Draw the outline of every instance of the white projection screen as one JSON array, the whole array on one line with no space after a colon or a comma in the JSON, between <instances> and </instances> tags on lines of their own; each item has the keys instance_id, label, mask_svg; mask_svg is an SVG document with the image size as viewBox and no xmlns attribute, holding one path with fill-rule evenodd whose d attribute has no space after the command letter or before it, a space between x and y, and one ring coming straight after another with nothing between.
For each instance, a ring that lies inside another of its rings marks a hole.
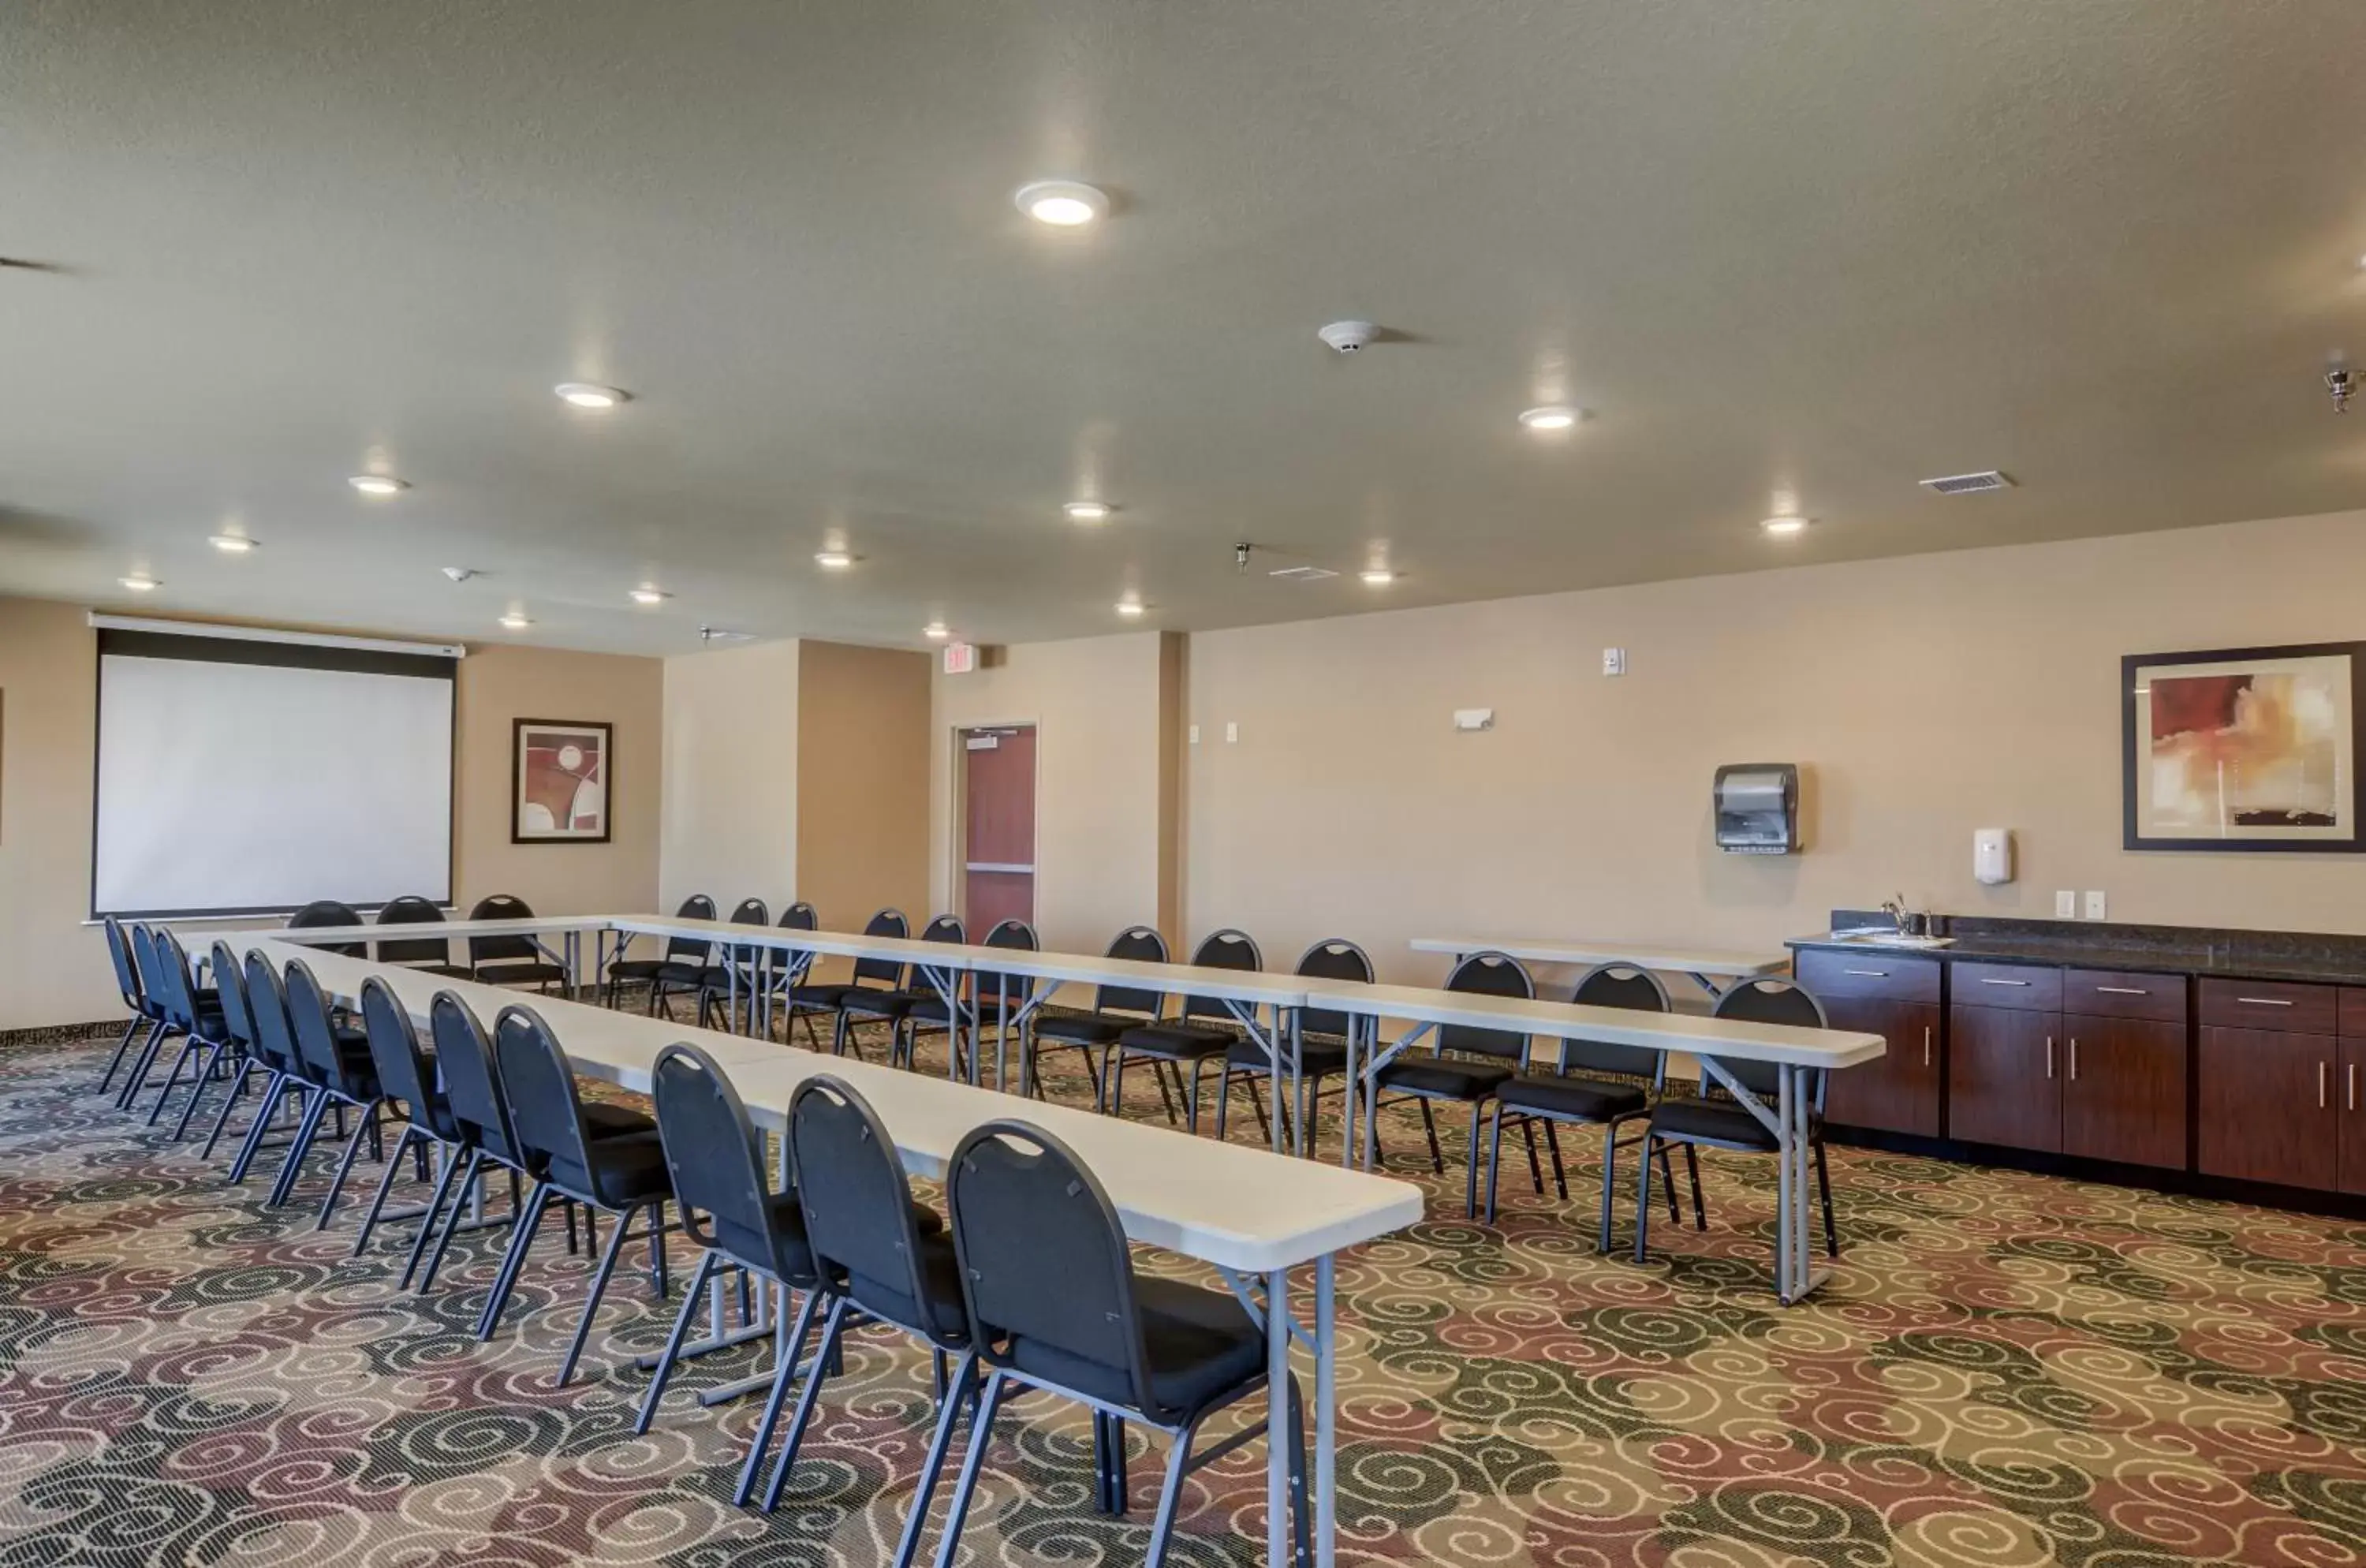
<instances>
[{"instance_id":1,"label":"white projection screen","mask_svg":"<svg viewBox=\"0 0 2366 1568\"><path fill-rule=\"evenodd\" d=\"M287 912L324 897L367 908L406 893L450 902L453 852L453 737L456 659L438 653L102 627L100 631L92 914L152 916Z\"/></svg>"}]
</instances>

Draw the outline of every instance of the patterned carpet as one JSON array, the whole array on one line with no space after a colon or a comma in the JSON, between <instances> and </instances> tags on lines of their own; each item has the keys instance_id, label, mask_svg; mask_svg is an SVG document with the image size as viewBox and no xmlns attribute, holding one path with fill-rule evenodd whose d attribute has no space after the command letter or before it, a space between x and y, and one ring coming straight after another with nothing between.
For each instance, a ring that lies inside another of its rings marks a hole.
<instances>
[{"instance_id":1,"label":"patterned carpet","mask_svg":"<svg viewBox=\"0 0 2366 1568\"><path fill-rule=\"evenodd\" d=\"M1460 1223L1459 1176L1432 1183L1434 1220L1342 1259L1342 1561L1588 1568L1607 1564L2124 1568L2189 1561L2322 1568L2366 1560L2366 1227L2227 1205L1886 1156L1834 1151L1845 1260L1813 1304L1781 1312L1764 1286L1774 1203L1765 1162L1709 1156L1709 1230L1657 1228L1651 1267L1594 1257L1577 1159L1568 1207L1509 1179L1499 1229ZM754 1402L701 1412L693 1391L755 1370L745 1349L688 1364L647 1438L628 1431L642 1381L628 1358L660 1344L669 1317L642 1278L619 1273L577 1386L550 1387L589 1268L550 1226L494 1343L469 1337L501 1235L479 1235L425 1302L396 1292L398 1241L352 1260L352 1216L318 1234L302 1202L268 1213L195 1155L132 1124L88 1090L107 1049L95 1043L0 1055L0 1568L152 1564L543 1565L576 1562L867 1568L891 1551L930 1417L926 1359L893 1337L861 1334L826 1394L783 1510L769 1519L728 1504ZM1130 1518L1091 1515L1087 1420L1037 1399L999 1422L963 1561L1024 1568L1139 1562L1155 1488L1156 1458L1136 1432ZM1253 1444L1190 1481L1173 1563L1254 1562L1262 1539L1262 1448ZM1411 1117L1385 1128L1402 1167L1421 1145ZM325 1157L299 1192L325 1189Z\"/></svg>"}]
</instances>

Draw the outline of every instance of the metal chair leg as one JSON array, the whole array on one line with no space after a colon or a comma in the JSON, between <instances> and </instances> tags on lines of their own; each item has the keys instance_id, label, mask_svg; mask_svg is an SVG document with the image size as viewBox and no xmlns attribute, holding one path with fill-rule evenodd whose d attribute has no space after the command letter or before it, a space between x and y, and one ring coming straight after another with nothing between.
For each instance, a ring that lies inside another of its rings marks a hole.
<instances>
[{"instance_id":1,"label":"metal chair leg","mask_svg":"<svg viewBox=\"0 0 2366 1568\"><path fill-rule=\"evenodd\" d=\"M464 1161L456 1146L447 1148L443 1170L424 1212L420 1218L418 1230L408 1253L404 1269L398 1283L398 1289L407 1289L419 1267L431 1234L436 1232L438 1217L456 1179L465 1166L473 1177L478 1156L472 1155ZM464 1201L459 1208L466 1209Z\"/></svg>"},{"instance_id":2,"label":"metal chair leg","mask_svg":"<svg viewBox=\"0 0 2366 1568\"><path fill-rule=\"evenodd\" d=\"M308 1086L307 1107L291 1141L266 1202L267 1206L276 1206L286 1201L301 1172L301 1167L331 1103L329 1094L316 1086Z\"/></svg>"},{"instance_id":3,"label":"metal chair leg","mask_svg":"<svg viewBox=\"0 0 2366 1568\"><path fill-rule=\"evenodd\" d=\"M1535 1118L1524 1115L1521 1124L1528 1164L1531 1172L1532 1189L1536 1195L1541 1197L1544 1190L1541 1168L1535 1133Z\"/></svg>"},{"instance_id":4,"label":"metal chair leg","mask_svg":"<svg viewBox=\"0 0 2366 1568\"><path fill-rule=\"evenodd\" d=\"M1442 1175L1444 1168L1441 1149L1438 1140L1430 1101L1425 1098L1417 1098L1416 1102L1421 1111L1433 1159L1434 1174Z\"/></svg>"},{"instance_id":5,"label":"metal chair leg","mask_svg":"<svg viewBox=\"0 0 2366 1568\"><path fill-rule=\"evenodd\" d=\"M822 1292L810 1289L806 1294L790 1337L776 1348L777 1364L774 1377L736 1484L733 1498L735 1505L745 1507L754 1491L756 1478L790 1384L794 1381ZM812 1370L818 1376L820 1362L817 1355Z\"/></svg>"},{"instance_id":6,"label":"metal chair leg","mask_svg":"<svg viewBox=\"0 0 2366 1568\"><path fill-rule=\"evenodd\" d=\"M589 1337L597 1310L630 1230L632 1210L617 1215L613 1233L596 1268L581 1316L558 1375L555 1386L564 1387L570 1380Z\"/></svg>"},{"instance_id":7,"label":"metal chair leg","mask_svg":"<svg viewBox=\"0 0 2366 1568\"><path fill-rule=\"evenodd\" d=\"M1611 1250L1616 1164L1617 1143L1617 1122L1606 1123L1604 1130L1603 1175L1601 1183L1598 1254L1606 1256Z\"/></svg>"},{"instance_id":8,"label":"metal chair leg","mask_svg":"<svg viewBox=\"0 0 2366 1568\"><path fill-rule=\"evenodd\" d=\"M1684 1147L1696 1231L1706 1231L1705 1202L1696 1146L1688 1143Z\"/></svg>"},{"instance_id":9,"label":"metal chair leg","mask_svg":"<svg viewBox=\"0 0 2366 1568\"><path fill-rule=\"evenodd\" d=\"M1665 1147L1646 1130L1639 1162L1640 1168L1636 1220L1633 1260L1639 1265L1648 1260L1648 1234L1651 1199L1651 1179L1654 1152L1665 1162Z\"/></svg>"},{"instance_id":10,"label":"metal chair leg","mask_svg":"<svg viewBox=\"0 0 2366 1568\"><path fill-rule=\"evenodd\" d=\"M1190 1448L1199 1426L1195 1420L1174 1437L1144 1562L1145 1568L1162 1568L1170 1540L1182 1482L1188 1472ZM941 1561L940 1568L951 1568ZM1270 1430L1267 1440L1272 1440Z\"/></svg>"},{"instance_id":11,"label":"metal chair leg","mask_svg":"<svg viewBox=\"0 0 2366 1568\"><path fill-rule=\"evenodd\" d=\"M194 1057L203 1054L206 1045L195 1034L184 1035L184 1043L145 1122L152 1127L161 1115L172 1093L180 1081L182 1073Z\"/></svg>"},{"instance_id":12,"label":"metal chair leg","mask_svg":"<svg viewBox=\"0 0 2366 1568\"><path fill-rule=\"evenodd\" d=\"M536 1185L513 1227L513 1233L478 1325L476 1336L479 1341L489 1340L524 1263L540 1223L554 1194L547 1183Z\"/></svg>"},{"instance_id":13,"label":"metal chair leg","mask_svg":"<svg viewBox=\"0 0 2366 1568\"><path fill-rule=\"evenodd\" d=\"M231 1185L242 1182L281 1102L291 1089L301 1090L287 1074L274 1070L226 1179Z\"/></svg>"},{"instance_id":14,"label":"metal chair leg","mask_svg":"<svg viewBox=\"0 0 2366 1568\"><path fill-rule=\"evenodd\" d=\"M935 1561L936 1568L952 1568L960 1538L986 1451L990 1442L992 1422L1007 1387L1005 1374L997 1371L989 1376L977 1403L960 1479L952 1496Z\"/></svg>"},{"instance_id":15,"label":"metal chair leg","mask_svg":"<svg viewBox=\"0 0 2366 1568\"><path fill-rule=\"evenodd\" d=\"M1565 1171L1558 1144L1555 1122L1548 1117L1543 1122L1548 1153L1553 1169L1558 1198L1565 1203L1569 1196Z\"/></svg>"},{"instance_id":16,"label":"metal chair leg","mask_svg":"<svg viewBox=\"0 0 2366 1568\"><path fill-rule=\"evenodd\" d=\"M1657 1148L1671 1224L1681 1224L1680 1190L1674 1175L1667 1143L1660 1140Z\"/></svg>"},{"instance_id":17,"label":"metal chair leg","mask_svg":"<svg viewBox=\"0 0 2366 1568\"><path fill-rule=\"evenodd\" d=\"M716 1251L705 1250L691 1280L683 1302L637 1413L634 1428L635 1435L646 1435L684 1341L691 1320L700 1307L702 1291L720 1258Z\"/></svg>"},{"instance_id":18,"label":"metal chair leg","mask_svg":"<svg viewBox=\"0 0 2366 1568\"><path fill-rule=\"evenodd\" d=\"M211 1043L171 1136L171 1141L177 1143L185 1136L204 1097L206 1089L213 1080L229 1048L227 1041Z\"/></svg>"},{"instance_id":19,"label":"metal chair leg","mask_svg":"<svg viewBox=\"0 0 2366 1568\"><path fill-rule=\"evenodd\" d=\"M820 1343L817 1347L762 1503L762 1511L769 1514L777 1508L804 1434L808 1426L820 1388L828 1374L844 1329L847 1303L843 1297L833 1298Z\"/></svg>"},{"instance_id":20,"label":"metal chair leg","mask_svg":"<svg viewBox=\"0 0 2366 1568\"><path fill-rule=\"evenodd\" d=\"M120 1041L94 1092L105 1094L115 1074L130 1050L133 1041L144 1024L148 1024L151 1021L136 1013L128 1022Z\"/></svg>"},{"instance_id":21,"label":"metal chair leg","mask_svg":"<svg viewBox=\"0 0 2366 1568\"><path fill-rule=\"evenodd\" d=\"M1485 1223L1493 1226L1496 1222L1500 1155L1504 1111L1499 1102L1491 1118L1490 1148L1488 1162Z\"/></svg>"},{"instance_id":22,"label":"metal chair leg","mask_svg":"<svg viewBox=\"0 0 2366 1568\"><path fill-rule=\"evenodd\" d=\"M1466 1185L1466 1219L1475 1219L1477 1213L1477 1188L1480 1145L1481 1121L1485 1102L1481 1100L1471 1102L1469 1133Z\"/></svg>"},{"instance_id":23,"label":"metal chair leg","mask_svg":"<svg viewBox=\"0 0 2366 1568\"><path fill-rule=\"evenodd\" d=\"M347 1142L316 1223L315 1230L325 1229L348 1178L355 1157L366 1136L375 1136L378 1122L378 1109L373 1104L365 1115L359 1118Z\"/></svg>"},{"instance_id":24,"label":"metal chair leg","mask_svg":"<svg viewBox=\"0 0 2366 1568\"><path fill-rule=\"evenodd\" d=\"M249 1078L259 1066L250 1059L241 1059L222 1107L217 1114L201 1152L201 1158L210 1158L226 1127L233 1109L245 1093ZM266 1082L276 1082L276 1075L266 1071Z\"/></svg>"},{"instance_id":25,"label":"metal chair leg","mask_svg":"<svg viewBox=\"0 0 2366 1568\"><path fill-rule=\"evenodd\" d=\"M973 1349L963 1356L949 1386L941 1395L939 1419L907 1513L894 1562L894 1568L910 1568L917 1556L920 1534L932 1504L952 1434L962 1410L968 1404L977 1386L978 1354Z\"/></svg>"},{"instance_id":26,"label":"metal chair leg","mask_svg":"<svg viewBox=\"0 0 2366 1568\"><path fill-rule=\"evenodd\" d=\"M118 1110L128 1110L144 1083L163 1042L171 1033L171 1024L160 1020L153 1026L134 1060L122 1090L118 1093L115 1102Z\"/></svg>"},{"instance_id":27,"label":"metal chair leg","mask_svg":"<svg viewBox=\"0 0 2366 1568\"><path fill-rule=\"evenodd\" d=\"M359 1258L366 1250L395 1179L401 1168L402 1156L415 1136L421 1139L422 1148L426 1139L415 1123L406 1122L399 1132L390 1157L384 1161L385 1168L366 1213L351 1257Z\"/></svg>"},{"instance_id":28,"label":"metal chair leg","mask_svg":"<svg viewBox=\"0 0 2366 1568\"><path fill-rule=\"evenodd\" d=\"M465 1165L450 1214L437 1232L433 1252L428 1258L417 1291L423 1295L430 1290L452 1239L468 1211L469 1194L473 1192L482 1168L483 1156L480 1150L472 1149ZM420 1237L415 1238L411 1267L406 1268L403 1283L408 1286L411 1268L417 1265L420 1244L424 1241L427 1229L435 1229L432 1213L424 1222Z\"/></svg>"}]
</instances>

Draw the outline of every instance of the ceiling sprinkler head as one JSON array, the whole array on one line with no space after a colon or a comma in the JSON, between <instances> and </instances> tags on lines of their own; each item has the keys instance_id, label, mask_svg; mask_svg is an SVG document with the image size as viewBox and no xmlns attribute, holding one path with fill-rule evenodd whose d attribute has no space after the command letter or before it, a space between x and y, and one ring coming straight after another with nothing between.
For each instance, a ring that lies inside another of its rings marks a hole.
<instances>
[{"instance_id":1,"label":"ceiling sprinkler head","mask_svg":"<svg viewBox=\"0 0 2366 1568\"><path fill-rule=\"evenodd\" d=\"M1250 566L1251 557L1254 547L1250 542L1238 542L1234 548L1236 572L1245 573Z\"/></svg>"},{"instance_id":2,"label":"ceiling sprinkler head","mask_svg":"<svg viewBox=\"0 0 2366 1568\"><path fill-rule=\"evenodd\" d=\"M2336 367L2326 373L2324 382L2331 399L2334 411L2338 413L2346 412L2347 404L2354 389L2351 372L2344 367Z\"/></svg>"}]
</instances>

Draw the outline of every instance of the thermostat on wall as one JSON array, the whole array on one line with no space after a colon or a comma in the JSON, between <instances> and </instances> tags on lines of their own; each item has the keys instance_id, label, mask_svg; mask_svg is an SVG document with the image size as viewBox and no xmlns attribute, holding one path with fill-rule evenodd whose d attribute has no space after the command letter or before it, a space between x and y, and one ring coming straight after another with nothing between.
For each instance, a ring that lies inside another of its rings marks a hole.
<instances>
[{"instance_id":1,"label":"thermostat on wall","mask_svg":"<svg viewBox=\"0 0 2366 1568\"><path fill-rule=\"evenodd\" d=\"M1453 717L1454 727L1458 731L1482 731L1492 729L1493 721L1493 708L1469 708L1455 711Z\"/></svg>"}]
</instances>

